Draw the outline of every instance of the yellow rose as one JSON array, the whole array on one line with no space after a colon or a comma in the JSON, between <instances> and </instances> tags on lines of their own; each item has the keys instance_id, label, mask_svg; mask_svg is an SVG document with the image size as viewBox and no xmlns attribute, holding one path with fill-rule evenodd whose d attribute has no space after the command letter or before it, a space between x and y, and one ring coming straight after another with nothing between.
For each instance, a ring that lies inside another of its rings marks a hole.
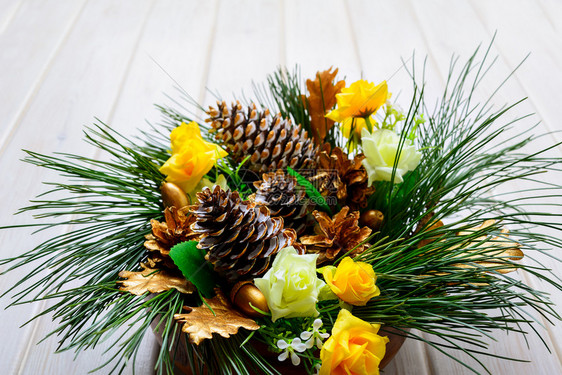
<instances>
[{"instance_id":1,"label":"yellow rose","mask_svg":"<svg viewBox=\"0 0 562 375\"><path fill-rule=\"evenodd\" d=\"M217 145L203 140L198 124L194 122L188 124L183 123L172 131L170 136L171 140L172 155L160 169L160 172L167 175L166 181L175 183L187 193L189 193L194 190L201 180L210 170L218 159L226 156L227 152Z\"/></svg>"},{"instance_id":2,"label":"yellow rose","mask_svg":"<svg viewBox=\"0 0 562 375\"><path fill-rule=\"evenodd\" d=\"M330 337L323 345L321 350L320 357L322 364L318 375L379 375L379 365L385 354L386 350L386 343L389 341L387 337L383 337L377 334L380 328L380 324L370 324L352 315L348 310L342 309L339 313Z\"/></svg>"},{"instance_id":3,"label":"yellow rose","mask_svg":"<svg viewBox=\"0 0 562 375\"><path fill-rule=\"evenodd\" d=\"M342 89L341 93L336 95L337 103L337 108L328 113L326 117L341 124L345 136L349 138L352 120L355 119L353 126L354 133L358 136L361 134L361 130L366 126L365 118L369 118L372 124L375 121L370 117L382 106L383 106L390 97L386 81L384 81L377 85L365 80L358 80L346 88Z\"/></svg>"},{"instance_id":4,"label":"yellow rose","mask_svg":"<svg viewBox=\"0 0 562 375\"><path fill-rule=\"evenodd\" d=\"M367 263L354 261L349 257L345 257L339 264L337 268L332 266L325 267L320 270L322 273L326 282L334 293L343 301L353 305L364 306L370 299L379 295L380 291L376 284L376 275L371 265Z\"/></svg>"}]
</instances>

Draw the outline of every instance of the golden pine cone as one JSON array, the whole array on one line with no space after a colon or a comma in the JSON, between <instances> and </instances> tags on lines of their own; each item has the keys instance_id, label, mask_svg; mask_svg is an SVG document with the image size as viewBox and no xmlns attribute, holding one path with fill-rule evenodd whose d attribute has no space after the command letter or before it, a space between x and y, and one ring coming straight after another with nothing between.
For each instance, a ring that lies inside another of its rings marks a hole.
<instances>
[{"instance_id":1,"label":"golden pine cone","mask_svg":"<svg viewBox=\"0 0 562 375\"><path fill-rule=\"evenodd\" d=\"M366 157L361 154L355 156L352 160L341 148L337 147L331 150L330 144L325 144L319 155L318 170L316 174L309 179L324 197L331 196L336 197L340 204L349 206L353 210L359 210L365 208L367 204L368 197L374 192L374 188L368 186L368 174L361 161Z\"/></svg>"},{"instance_id":2,"label":"golden pine cone","mask_svg":"<svg viewBox=\"0 0 562 375\"><path fill-rule=\"evenodd\" d=\"M337 257L347 253L353 249L349 256L353 257L362 253L370 245L366 244L358 245L367 239L373 230L367 227L360 228L358 223L360 215L358 211L350 212L350 208L346 206L331 219L325 212L313 211L313 215L316 219L317 223L315 227L315 235L304 236L300 239L302 244L306 246L308 252L315 253L319 253L318 263L333 262Z\"/></svg>"},{"instance_id":3,"label":"golden pine cone","mask_svg":"<svg viewBox=\"0 0 562 375\"><path fill-rule=\"evenodd\" d=\"M144 246L149 252L149 257L155 264L159 263L169 268L175 268L175 265L169 256L170 249L177 244L182 242L199 239L199 234L195 233L191 230L191 225L195 222L195 217L189 213L189 207L184 207L179 209L173 206L164 209L165 222L160 222L156 220L151 220L152 233L145 237L147 241L144 242Z\"/></svg>"}]
</instances>

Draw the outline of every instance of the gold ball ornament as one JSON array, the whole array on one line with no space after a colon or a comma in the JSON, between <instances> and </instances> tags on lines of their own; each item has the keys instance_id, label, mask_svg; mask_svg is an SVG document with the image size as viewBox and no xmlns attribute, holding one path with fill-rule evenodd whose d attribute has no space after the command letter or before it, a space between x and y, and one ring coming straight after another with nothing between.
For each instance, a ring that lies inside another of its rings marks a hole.
<instances>
[{"instance_id":1,"label":"gold ball ornament","mask_svg":"<svg viewBox=\"0 0 562 375\"><path fill-rule=\"evenodd\" d=\"M265 316L251 307L253 306L262 311L269 312L269 310L266 299L262 292L254 285L252 281L242 281L235 285L230 294L231 300L234 304L237 307L246 315L250 317L256 317L254 318Z\"/></svg>"},{"instance_id":2,"label":"gold ball ornament","mask_svg":"<svg viewBox=\"0 0 562 375\"><path fill-rule=\"evenodd\" d=\"M361 226L366 226L370 228L374 231L378 231L381 227L384 219L384 215L381 211L372 209L373 210L368 210L364 212L360 215L360 219L359 222Z\"/></svg>"},{"instance_id":3,"label":"gold ball ornament","mask_svg":"<svg viewBox=\"0 0 562 375\"><path fill-rule=\"evenodd\" d=\"M180 187L173 183L165 182L161 185L160 190L162 195L162 199L165 207L175 207L179 209L188 205L189 201L186 194Z\"/></svg>"}]
</instances>

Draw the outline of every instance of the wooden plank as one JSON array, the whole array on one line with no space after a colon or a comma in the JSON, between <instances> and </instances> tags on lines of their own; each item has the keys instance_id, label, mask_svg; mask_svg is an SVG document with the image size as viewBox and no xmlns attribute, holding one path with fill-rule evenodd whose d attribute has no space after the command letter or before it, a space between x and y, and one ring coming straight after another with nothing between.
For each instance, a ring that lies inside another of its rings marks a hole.
<instances>
[{"instance_id":1,"label":"wooden plank","mask_svg":"<svg viewBox=\"0 0 562 375\"><path fill-rule=\"evenodd\" d=\"M340 76L346 75L349 80L359 79L361 75L361 64L359 60L352 29L350 25L346 7L344 1L332 1L329 7L324 1L318 0L304 2L295 0L286 0L284 9L285 19L285 44L286 64L289 69L293 68L296 63L300 65L303 78L313 78L317 71L327 69L331 66L340 68Z\"/></svg>"},{"instance_id":2,"label":"wooden plank","mask_svg":"<svg viewBox=\"0 0 562 375\"><path fill-rule=\"evenodd\" d=\"M136 40L149 10L150 2L129 1L116 3L108 1L98 1L89 4L73 32L64 44L43 84L22 120L22 126L18 128L0 160L0 164L7 175L0 187L2 197L11 196L9 204L2 204L5 212L14 212L18 206L24 205L26 200L43 190L39 182L45 179L53 180L53 175L29 166L13 162L23 156L19 148L24 147L41 152L66 151L93 155L93 151L80 142L82 129L81 124L88 121L96 114L102 117L107 116L116 97ZM0 345L0 349L7 360L2 363L2 373L48 373L38 357L53 357L53 346L35 346L35 342L31 341L32 326L20 331L17 326L29 318L39 306L26 306L6 311L0 324L5 335L19 338L13 341L4 340ZM15 255L21 251L22 236L28 237L30 231L2 231L3 256ZM24 275L18 271L0 279L0 289L4 290L14 280ZM30 247L46 238L46 234L25 241L25 246ZM14 223L28 222L30 217L25 216L10 221ZM99 359L88 364L88 370L100 363ZM65 363L63 368L70 367L71 363ZM67 372L60 369L51 373ZM86 373L85 369L74 373Z\"/></svg>"},{"instance_id":3,"label":"wooden plank","mask_svg":"<svg viewBox=\"0 0 562 375\"><path fill-rule=\"evenodd\" d=\"M2 0L0 3L0 8L2 11L0 14L0 37L6 29L10 24L14 18L22 4L24 0Z\"/></svg>"},{"instance_id":4,"label":"wooden plank","mask_svg":"<svg viewBox=\"0 0 562 375\"><path fill-rule=\"evenodd\" d=\"M191 0L165 0L156 2L138 47L134 61L129 70L127 80L116 103L114 112L107 120L127 135L136 133L136 129L147 129L146 121L157 124L161 119L160 113L153 104L173 104L166 95L179 100L179 94L174 87L179 86L199 102L203 103L210 57L209 52L213 45L212 41L219 1L202 2Z\"/></svg>"},{"instance_id":5,"label":"wooden plank","mask_svg":"<svg viewBox=\"0 0 562 375\"><path fill-rule=\"evenodd\" d=\"M532 2L516 1L508 6L497 1L483 3L471 2L476 13L489 32L495 27L501 31L496 44L507 66L513 67L518 58L518 50L525 49L531 52L528 62L516 74L517 80L528 97L531 104L543 122L536 132L558 132L550 134L550 140L547 138L530 151L539 151L548 144L562 141L562 125L559 120L562 110L559 105L559 88L562 83L562 35L555 22L548 22L561 14L562 7L551 2ZM562 358L562 329L559 325L553 326L542 320L548 328L544 333L548 338L559 362ZM562 293L553 287L525 274L524 280L537 288L550 293L553 301L558 306L562 306ZM562 276L562 265L542 254L537 254L533 256L539 261L552 267L557 278ZM562 222L562 208L553 206L562 203L562 199L546 198L542 202L553 204L551 213L557 215L558 223ZM541 179L547 178L556 181L562 180L562 173L551 173ZM562 146L550 152L550 156L562 157ZM553 230L543 229L544 233L557 237L561 234ZM529 183L519 182L516 187L520 189L530 187ZM538 356L538 360L542 362L542 357ZM555 216L548 220L556 220ZM531 260L527 259L528 263L532 264Z\"/></svg>"},{"instance_id":6,"label":"wooden plank","mask_svg":"<svg viewBox=\"0 0 562 375\"><path fill-rule=\"evenodd\" d=\"M511 68L515 67L527 51L531 53L528 62L516 74L516 78L524 90L529 96L529 100L539 113L547 128L551 130L562 130L559 120L562 114L558 92L562 81L562 39L546 19L543 10L533 2L515 0L509 4L495 0L484 2L471 2L477 16L490 34L497 29L498 33L496 44L506 64ZM557 139L562 141L562 136L558 135Z\"/></svg>"},{"instance_id":7,"label":"wooden plank","mask_svg":"<svg viewBox=\"0 0 562 375\"><path fill-rule=\"evenodd\" d=\"M229 103L235 98L241 98L243 93L249 98L253 97L252 80L263 83L267 74L273 71L280 63L282 52L278 42L281 38L280 28L279 3L275 0L260 1L259 4L250 0L233 1L221 1L209 64L207 87L210 91L216 92ZM215 97L207 91L204 95L199 95L203 100L204 106L215 105Z\"/></svg>"},{"instance_id":8,"label":"wooden plank","mask_svg":"<svg viewBox=\"0 0 562 375\"><path fill-rule=\"evenodd\" d=\"M53 60L71 29L74 25L80 12L85 4L84 0L76 1L69 4L65 4L59 1L48 0L43 2L24 2L14 14L9 25L0 36L0 80L2 87L0 94L0 116L2 120L0 128L0 155L17 127L21 122L21 118L35 95ZM41 25L41 33L37 29L37 25Z\"/></svg>"},{"instance_id":9,"label":"wooden plank","mask_svg":"<svg viewBox=\"0 0 562 375\"><path fill-rule=\"evenodd\" d=\"M536 2L541 9L544 16L546 20L550 25L553 30L558 34L558 38L562 38L562 26L560 23L560 19L562 16L562 2L555 0L540 0Z\"/></svg>"},{"instance_id":10,"label":"wooden plank","mask_svg":"<svg viewBox=\"0 0 562 375\"><path fill-rule=\"evenodd\" d=\"M471 44L491 39L492 31L487 29L479 22L478 17L471 9L469 5L458 2L451 4L445 1L421 3L412 2L417 15L422 22L422 29L427 39L433 41L430 47L431 53L435 55L435 60L440 61L444 59L444 54L453 51L464 50L465 55L470 52ZM550 355L535 335L530 335L531 354L520 337L513 338L502 333L495 335L499 341L491 346L490 352L506 355L511 358L536 359L532 364L514 364L500 360L486 359L484 363L488 366L493 373L518 373L522 374L533 370L540 373L559 373L561 370L558 358ZM506 59L506 53L497 46L498 40L493 48L493 53L500 53L499 68L489 74L481 89L482 98L490 94L496 84L514 68L515 64L510 65ZM520 83L518 79L519 71L514 80L509 82L496 98L496 102L512 101L518 97L530 95ZM464 369L453 364L442 355L434 351L430 351L430 357L436 372L445 374L464 373ZM523 114L536 111L535 101L531 100L518 108L516 113ZM507 23L515 25L517 20L506 17L506 13L497 9L493 11L486 11L485 14L505 18ZM508 39L514 41L518 39L515 35L501 28L498 33L505 33ZM510 52L514 55L519 53L519 60L524 56L516 46L512 44ZM453 30L457 31L443 38L443 30ZM531 17L526 20L530 23L539 21L535 18ZM535 47L534 51L544 52L544 47ZM514 190L518 187L512 184L505 188ZM548 131L543 127L538 127L537 132ZM557 342L551 342L547 336L546 340L551 346ZM549 333L539 329L543 337ZM464 360L468 358L464 355L459 355ZM444 71L446 67L442 66L439 70Z\"/></svg>"},{"instance_id":11,"label":"wooden plank","mask_svg":"<svg viewBox=\"0 0 562 375\"><path fill-rule=\"evenodd\" d=\"M431 374L425 346L422 342L411 339L406 340L394 359L384 368L383 375L394 375L425 374Z\"/></svg>"},{"instance_id":12,"label":"wooden plank","mask_svg":"<svg viewBox=\"0 0 562 375\"><path fill-rule=\"evenodd\" d=\"M116 100L104 121L125 135L136 134L136 128L146 128L144 118L151 118L156 121L159 117L157 110L153 107L153 103L161 103L164 99L162 91L171 91L174 84L165 73L169 74L189 92L199 92L204 85L203 74L208 63L207 49L211 37L216 4L211 2L205 3L193 1L166 0L156 3L151 10L145 29L134 53L134 57L125 74L126 78ZM56 349L56 340L49 340L44 343L45 348L35 356L25 368L24 373L32 373L40 368L50 374L57 374L71 365L74 373L85 373L101 363L107 356L101 354L103 348L83 354L73 363L73 353L64 353L54 356L50 353ZM152 333L147 331L134 369L137 374L154 374L153 368L159 347ZM45 318L38 323L36 337L42 337L53 329L53 325ZM124 373L132 373L133 369L132 363ZM186 39L190 42L190 48L185 48ZM189 35L198 35L197 39L190 39ZM86 361L86 357L95 358L95 361ZM166 73L155 63L157 62L165 69ZM104 156L96 153L98 158ZM168 41L163 45L162 40Z\"/></svg>"},{"instance_id":13,"label":"wooden plank","mask_svg":"<svg viewBox=\"0 0 562 375\"><path fill-rule=\"evenodd\" d=\"M362 64L364 77L373 81L387 80L394 101L408 101L412 91L412 79L406 70L411 70L413 62L418 67L422 67L426 58L426 92L428 96L434 96L440 94L444 81L443 77L437 73L437 63L433 55L429 54L428 42L422 33L420 33L419 21L416 17L410 4L401 0L393 2L348 1L351 15L351 23L357 38L358 48ZM417 69L417 74L422 74L421 69ZM392 37L381 37L386 34Z\"/></svg>"},{"instance_id":14,"label":"wooden plank","mask_svg":"<svg viewBox=\"0 0 562 375\"><path fill-rule=\"evenodd\" d=\"M428 97L440 92L445 78L443 74L447 72L451 53L455 52L467 57L479 42L489 40L491 37L483 27L478 25L466 4L459 2L432 1L423 3L409 2L382 3L365 7L365 3L359 6L357 2L349 2L353 10L353 22L359 41L359 49L364 61L372 61L374 66L381 63L377 57L382 51L397 54L401 48L411 49L415 47L416 52L429 53L427 68L427 82L433 82L435 89L430 88L427 92ZM430 349L431 368L425 371L447 374L452 373L465 373L467 369L451 364L452 361L434 350ZM484 362L497 370L491 373L503 373L514 365L508 362L489 360ZM509 68L503 67L498 75L491 77L495 84L510 72ZM522 349L509 352L516 357L528 352ZM555 365L539 368L556 372L560 369ZM376 38L375 35L384 33L393 37L383 38ZM491 349L491 353L497 349L504 351L501 344ZM379 66L372 70L378 71L390 69ZM391 90L396 87L395 82L390 82ZM516 92L520 95L525 95L520 89ZM406 75L403 82L410 80ZM522 366L517 365L520 370L523 374ZM369 48L376 44L378 48ZM455 30L454 34L447 31ZM444 368L442 363L448 363ZM520 346L518 341L516 347Z\"/></svg>"}]
</instances>

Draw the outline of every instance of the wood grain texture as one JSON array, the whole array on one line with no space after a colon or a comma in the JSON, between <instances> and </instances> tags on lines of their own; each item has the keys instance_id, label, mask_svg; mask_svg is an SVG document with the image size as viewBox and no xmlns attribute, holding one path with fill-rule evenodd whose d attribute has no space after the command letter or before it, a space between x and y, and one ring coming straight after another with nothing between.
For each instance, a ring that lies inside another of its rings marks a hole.
<instances>
[{"instance_id":1,"label":"wood grain texture","mask_svg":"<svg viewBox=\"0 0 562 375\"><path fill-rule=\"evenodd\" d=\"M3 120L0 129L0 154L2 153L10 138L21 123L21 119L37 92L47 74L55 57L74 26L78 16L86 1L76 1L66 6L59 1L43 1L36 6L29 2L19 3L12 16L0 34L0 63L3 68L0 72L0 80L2 87L0 94L0 116ZM41 33L34 31L38 24L42 25ZM25 70L22 69L22 62L25 62ZM5 8L7 17L9 8Z\"/></svg>"},{"instance_id":2,"label":"wood grain texture","mask_svg":"<svg viewBox=\"0 0 562 375\"><path fill-rule=\"evenodd\" d=\"M316 70L336 66L349 81L363 77L376 82L387 80L395 99L408 98L411 81L401 63L410 64L413 51L418 65L426 58L427 96L436 97L444 87L451 54L455 53L466 59L479 43L486 44L497 33L490 53L499 59L476 95L485 99L530 51L528 60L496 95L494 101L500 104L529 97L512 115L536 114L520 126L529 126L540 120L536 132L562 132L562 95L562 2L555 0L484 0L378 0L268 0L257 2L246 0L216 0L207 2L175 0L68 1L0 0L0 158L2 210L0 225L30 222L30 215L10 216L29 199L46 190L41 181L57 179L56 175L20 163L22 147L49 154L55 151L72 152L103 157L81 141L82 125L93 122L94 115L128 135L145 126L145 119L154 122L160 118L152 103L170 103L164 93L176 96L174 85L181 86L203 105L212 105L216 99L208 89L217 90L226 101L251 95L251 81L261 82L276 66L300 64L303 77L312 76ZM37 304L1 310L0 331L10 340L0 340L0 374L84 374L104 362L103 345L73 360L74 353L53 354L57 339L50 339L38 346L34 344L57 325L46 316L21 329L17 327L46 306ZM533 360L524 364L487 357L480 358L493 374L562 374L562 329L548 325L538 332L554 351L551 355L537 336L529 335L529 347L519 335L498 335L489 352L509 357ZM415 340L409 340L383 374L469 374L467 370L439 352ZM1 257L15 256L57 232L30 235L31 231L0 231ZM157 345L149 333L140 351L136 374L152 374ZM0 279L0 292L27 270L20 270ZM544 140L549 143L562 141L562 133L553 133ZM562 307L562 293L548 288L557 304ZM544 289L540 282L525 275L523 281ZM522 183L505 186L511 192L528 187ZM555 273L562 278L561 263L551 262ZM562 156L561 147L551 150L550 155ZM562 216L561 208L553 206L552 213ZM447 352L464 360L467 355ZM562 176L553 173L546 178L558 179ZM10 300L1 298L2 307ZM562 203L544 198L547 203Z\"/></svg>"},{"instance_id":3,"label":"wood grain texture","mask_svg":"<svg viewBox=\"0 0 562 375\"><path fill-rule=\"evenodd\" d=\"M151 2L140 4L134 1L116 3L109 1L96 1L88 4L77 22L77 26L68 37L28 109L23 116L21 125L16 130L0 161L0 169L7 172L24 154L19 150L24 147L47 153L55 151L77 152L93 156L95 151L82 143L82 124L93 121L94 116L107 117L117 97L130 57L135 51L135 46L149 11ZM24 331L13 331L13 337L19 338L16 343L6 340L2 340L3 373L12 374L48 373L53 374L68 373L83 374L103 363L102 346L90 360L74 362L72 352L54 356L57 340L53 339L38 347L34 344L55 326L49 317L44 317L29 325ZM44 190L39 181L54 179L52 174L18 163L16 169L6 175L1 186L3 197L13 197L2 206L6 213L6 218L27 200ZM4 332L25 322L42 307L41 303L8 310L0 323ZM2 231L2 256L13 256L22 249L22 238L28 238L30 231L10 232ZM31 247L46 237L46 233L26 241L25 247ZM0 289L4 290L12 281L4 277L0 281ZM11 223L25 221L30 217L18 217L4 221ZM23 277L23 272L17 271L9 278ZM148 368L152 367L150 351L147 351ZM18 194L27 195L22 201L16 198ZM29 32L37 33L40 29L34 29ZM139 366L143 365L142 356Z\"/></svg>"}]
</instances>

